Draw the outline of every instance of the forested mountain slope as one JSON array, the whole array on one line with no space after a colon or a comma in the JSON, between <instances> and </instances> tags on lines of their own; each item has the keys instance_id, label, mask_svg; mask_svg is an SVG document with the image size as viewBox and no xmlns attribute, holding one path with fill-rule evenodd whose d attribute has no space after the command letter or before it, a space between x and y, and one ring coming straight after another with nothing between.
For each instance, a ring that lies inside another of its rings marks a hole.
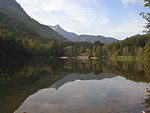
<instances>
[{"instance_id":1,"label":"forested mountain slope","mask_svg":"<svg viewBox=\"0 0 150 113\"><path fill-rule=\"evenodd\" d=\"M143 56L144 54L145 49L146 49L145 47L147 43L149 38L150 38L150 35L146 34L147 35L139 35L133 36L124 40L116 42L111 44L106 44L108 45L103 46L103 50L106 56L110 57L111 56Z\"/></svg>"}]
</instances>

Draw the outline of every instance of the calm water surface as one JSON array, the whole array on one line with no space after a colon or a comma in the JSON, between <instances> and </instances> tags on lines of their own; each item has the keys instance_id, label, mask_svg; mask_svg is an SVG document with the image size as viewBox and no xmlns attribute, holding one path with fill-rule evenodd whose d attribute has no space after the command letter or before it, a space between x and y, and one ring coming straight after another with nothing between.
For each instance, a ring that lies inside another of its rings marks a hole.
<instances>
[{"instance_id":1,"label":"calm water surface","mask_svg":"<svg viewBox=\"0 0 150 113\"><path fill-rule=\"evenodd\" d=\"M150 104L150 62L125 62L107 61L93 60L85 61L73 60L49 59L37 58L39 59L26 60L22 60L17 62L13 60L8 62L8 60L2 60L0 69L0 111L3 113L61 113L141 113L141 111L149 112Z\"/></svg>"}]
</instances>

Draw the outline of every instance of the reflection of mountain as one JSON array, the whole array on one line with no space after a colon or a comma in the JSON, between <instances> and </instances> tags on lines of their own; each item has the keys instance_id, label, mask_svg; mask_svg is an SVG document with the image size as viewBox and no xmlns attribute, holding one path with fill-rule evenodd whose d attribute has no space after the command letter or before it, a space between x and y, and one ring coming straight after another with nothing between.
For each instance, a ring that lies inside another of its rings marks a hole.
<instances>
[{"instance_id":1,"label":"reflection of mountain","mask_svg":"<svg viewBox=\"0 0 150 113\"><path fill-rule=\"evenodd\" d=\"M0 87L0 113L13 113L24 101L27 97L35 93L39 90L45 88L46 88L54 82L57 80L55 79L59 79L62 77L58 76L58 78L53 79L52 77L44 76L31 76L31 78L27 78L23 80L15 80L13 84L9 84L9 86L6 86Z\"/></svg>"},{"instance_id":2,"label":"reflection of mountain","mask_svg":"<svg viewBox=\"0 0 150 113\"><path fill-rule=\"evenodd\" d=\"M146 87L148 87L148 84L141 84L124 79L126 78L120 77L116 77L114 78L99 80L92 80L76 81L67 83L62 86L58 89L50 88L43 89L28 97L20 106L14 113L20 113L24 112L29 113L139 113L142 111L146 111L143 104L140 104L143 102L145 93Z\"/></svg>"},{"instance_id":3,"label":"reflection of mountain","mask_svg":"<svg viewBox=\"0 0 150 113\"><path fill-rule=\"evenodd\" d=\"M60 80L59 80L52 85L51 84L50 88L54 88L57 89L63 85L68 82L72 82L78 80L101 80L107 78L112 78L116 76L116 75L109 73L103 73L99 75L96 75L92 73L88 74L69 74L65 76L65 77Z\"/></svg>"},{"instance_id":4,"label":"reflection of mountain","mask_svg":"<svg viewBox=\"0 0 150 113\"><path fill-rule=\"evenodd\" d=\"M13 111L17 109L27 97L37 92L38 90L49 87L51 84L62 78L63 75L58 75L54 77L52 76L48 76L43 74L42 77L39 73L39 75L30 75L30 77L25 77L21 79L17 78L19 79L14 80L14 82L7 84L9 85L0 86L0 113L13 113Z\"/></svg>"}]
</instances>

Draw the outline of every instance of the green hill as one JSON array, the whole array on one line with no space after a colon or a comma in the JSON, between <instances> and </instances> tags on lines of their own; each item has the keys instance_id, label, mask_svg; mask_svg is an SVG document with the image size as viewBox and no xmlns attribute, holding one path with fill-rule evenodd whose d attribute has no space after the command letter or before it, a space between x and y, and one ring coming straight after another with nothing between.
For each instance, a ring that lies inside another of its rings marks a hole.
<instances>
[{"instance_id":1,"label":"green hill","mask_svg":"<svg viewBox=\"0 0 150 113\"><path fill-rule=\"evenodd\" d=\"M27 37L35 39L39 39L39 41L42 37L30 27L26 24L20 20L17 20L16 18L9 15L7 15L3 13L0 12L0 29L1 31L5 31L9 32L12 36L12 37L16 38L23 37Z\"/></svg>"},{"instance_id":2,"label":"green hill","mask_svg":"<svg viewBox=\"0 0 150 113\"><path fill-rule=\"evenodd\" d=\"M150 37L150 35L146 34L147 35L136 35L121 41L116 42L111 44L106 44L103 48L103 49L105 56L109 57L124 56L136 56L136 57L138 56L139 57L144 55L145 47L145 46L148 42L148 40Z\"/></svg>"}]
</instances>

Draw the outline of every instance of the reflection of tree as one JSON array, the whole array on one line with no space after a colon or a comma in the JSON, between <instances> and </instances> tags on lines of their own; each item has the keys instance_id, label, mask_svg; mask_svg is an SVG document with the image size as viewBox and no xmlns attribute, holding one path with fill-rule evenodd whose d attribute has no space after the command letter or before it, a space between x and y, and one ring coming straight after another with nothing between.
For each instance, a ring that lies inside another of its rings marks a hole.
<instances>
[{"instance_id":1,"label":"reflection of tree","mask_svg":"<svg viewBox=\"0 0 150 113\"><path fill-rule=\"evenodd\" d=\"M146 98L143 103L144 104L146 109L147 109L147 113L150 113L150 85L148 89L147 87L147 93ZM144 63L145 76L150 79L150 61L149 63L148 61Z\"/></svg>"},{"instance_id":2,"label":"reflection of tree","mask_svg":"<svg viewBox=\"0 0 150 113\"><path fill-rule=\"evenodd\" d=\"M149 69L150 63L146 62L113 62L111 63L112 62L108 63L104 66L104 71L110 72L115 74L118 75L122 76L130 80L137 82L150 82Z\"/></svg>"},{"instance_id":3,"label":"reflection of tree","mask_svg":"<svg viewBox=\"0 0 150 113\"><path fill-rule=\"evenodd\" d=\"M60 79L64 76L62 72L62 74L58 74L61 72L52 69L55 68L50 66L52 65L47 65L51 62L46 63L46 61L36 60L26 61L26 63L22 63L22 65L20 65L20 62L16 60L14 61L16 62L11 65L9 63L13 61L8 61L11 59L7 59L8 63L7 64L9 68L8 69L6 65L5 67L4 65L5 69L0 72L4 74L0 76L0 111L4 113L13 113L28 96L33 94L40 89L49 87L50 85L59 79ZM54 73L54 71L57 72L57 75L49 76L48 75L52 73L53 75ZM59 68L59 64L58 66L57 70ZM22 61L24 60L23 58ZM53 63L52 64L53 66ZM13 69L15 70L12 70Z\"/></svg>"},{"instance_id":4,"label":"reflection of tree","mask_svg":"<svg viewBox=\"0 0 150 113\"><path fill-rule=\"evenodd\" d=\"M0 57L0 76L4 75L8 75L6 76L11 75L12 75L17 71L19 71L22 67L23 69L24 64L25 66L25 60L26 62L27 58L23 58L19 59L21 58L9 57Z\"/></svg>"},{"instance_id":5,"label":"reflection of tree","mask_svg":"<svg viewBox=\"0 0 150 113\"><path fill-rule=\"evenodd\" d=\"M145 75L148 76L146 77L150 79L150 61L148 61L144 63L144 67Z\"/></svg>"}]
</instances>

